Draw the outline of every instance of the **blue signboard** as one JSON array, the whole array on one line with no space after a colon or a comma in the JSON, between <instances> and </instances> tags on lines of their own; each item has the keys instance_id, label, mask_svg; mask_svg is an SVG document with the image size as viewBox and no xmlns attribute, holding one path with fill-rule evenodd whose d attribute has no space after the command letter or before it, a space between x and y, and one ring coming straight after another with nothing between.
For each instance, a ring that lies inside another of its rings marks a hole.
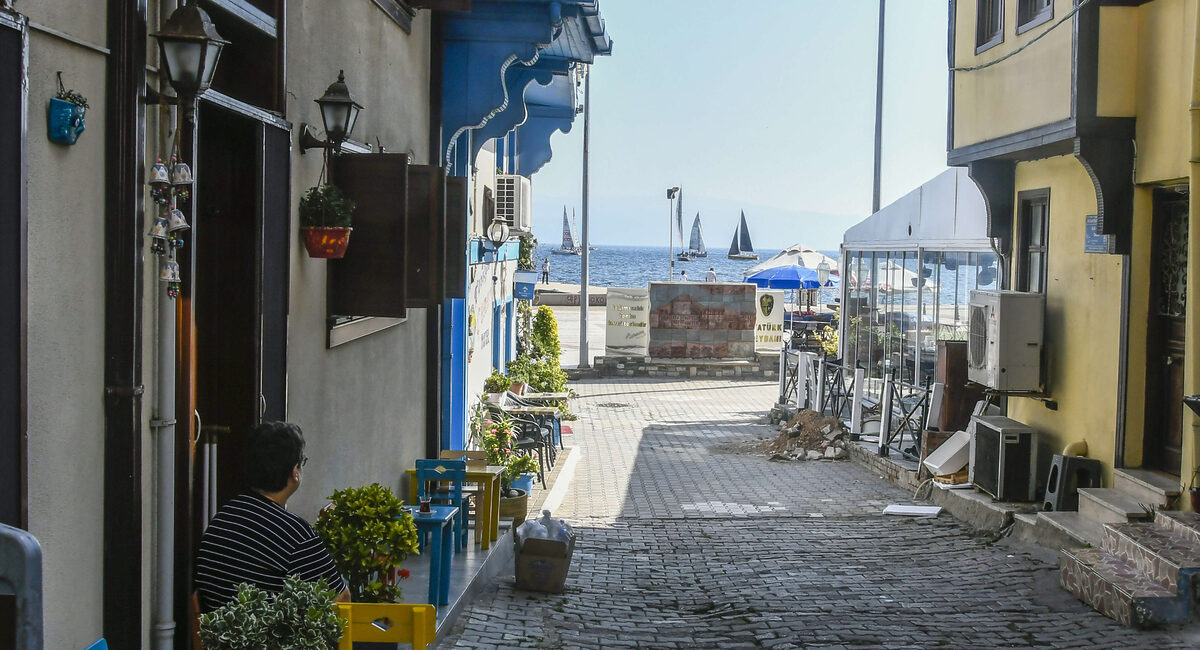
<instances>
[{"instance_id":1,"label":"blue signboard","mask_svg":"<svg viewBox=\"0 0 1200 650\"><path fill-rule=\"evenodd\" d=\"M1098 233L1098 219L1097 215L1087 215L1086 217L1084 249L1086 253L1096 253L1107 254L1113 251L1112 240L1113 236Z\"/></svg>"}]
</instances>

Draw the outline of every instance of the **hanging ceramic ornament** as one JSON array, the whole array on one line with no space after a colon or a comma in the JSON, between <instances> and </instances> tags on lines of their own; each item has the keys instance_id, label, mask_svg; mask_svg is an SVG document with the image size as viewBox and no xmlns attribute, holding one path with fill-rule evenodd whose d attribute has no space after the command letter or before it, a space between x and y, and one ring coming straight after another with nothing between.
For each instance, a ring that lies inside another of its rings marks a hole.
<instances>
[{"instance_id":1,"label":"hanging ceramic ornament","mask_svg":"<svg viewBox=\"0 0 1200 650\"><path fill-rule=\"evenodd\" d=\"M170 298L178 298L181 279L179 265L174 258L173 248L169 257L164 263L160 272L160 281L167 283L167 293Z\"/></svg>"},{"instance_id":2,"label":"hanging ceramic ornament","mask_svg":"<svg viewBox=\"0 0 1200 650\"><path fill-rule=\"evenodd\" d=\"M171 185L170 173L166 164L159 158L151 169L149 183L154 187L165 187Z\"/></svg>"},{"instance_id":3,"label":"hanging ceramic ornament","mask_svg":"<svg viewBox=\"0 0 1200 650\"><path fill-rule=\"evenodd\" d=\"M173 209L169 212L167 231L173 233L175 232L189 229L190 227L183 212L178 209Z\"/></svg>"},{"instance_id":4,"label":"hanging ceramic ornament","mask_svg":"<svg viewBox=\"0 0 1200 650\"><path fill-rule=\"evenodd\" d=\"M171 184L178 186L183 185L185 186L193 183L193 177L192 172L188 164L178 160L172 156L173 164L171 171Z\"/></svg>"},{"instance_id":5,"label":"hanging ceramic ornament","mask_svg":"<svg viewBox=\"0 0 1200 650\"><path fill-rule=\"evenodd\" d=\"M169 223L166 217L160 215L154 219L154 220L148 235L156 240L167 240L169 229Z\"/></svg>"}]
</instances>

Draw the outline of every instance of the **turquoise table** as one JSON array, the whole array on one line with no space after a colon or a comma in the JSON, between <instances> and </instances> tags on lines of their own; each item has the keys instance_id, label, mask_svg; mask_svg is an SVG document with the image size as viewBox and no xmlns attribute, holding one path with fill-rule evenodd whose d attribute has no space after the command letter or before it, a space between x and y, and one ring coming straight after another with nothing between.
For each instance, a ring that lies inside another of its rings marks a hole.
<instances>
[{"instance_id":1,"label":"turquoise table","mask_svg":"<svg viewBox=\"0 0 1200 650\"><path fill-rule=\"evenodd\" d=\"M453 506L431 505L429 513L420 513L416 507L409 508L418 529L419 548L424 552L426 533L432 533L429 553L430 557L429 602L436 606L449 604L449 589L451 566L451 558L453 554L454 524L459 508Z\"/></svg>"}]
</instances>

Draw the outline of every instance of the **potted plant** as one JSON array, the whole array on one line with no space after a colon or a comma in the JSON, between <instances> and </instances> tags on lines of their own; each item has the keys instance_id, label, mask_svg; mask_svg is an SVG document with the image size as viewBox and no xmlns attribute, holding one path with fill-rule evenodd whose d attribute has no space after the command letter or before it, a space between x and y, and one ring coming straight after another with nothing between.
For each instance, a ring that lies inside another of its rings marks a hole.
<instances>
[{"instance_id":1,"label":"potted plant","mask_svg":"<svg viewBox=\"0 0 1200 650\"><path fill-rule=\"evenodd\" d=\"M268 647L283 650L331 649L336 647L343 634L344 622L337 614L334 602L335 595L323 579L313 583L303 581L297 576L289 576L285 580L282 592L272 593L245 583L238 585L237 597L225 605L200 617L199 635L204 648L208 650L255 650Z\"/></svg>"},{"instance_id":2,"label":"potted plant","mask_svg":"<svg viewBox=\"0 0 1200 650\"><path fill-rule=\"evenodd\" d=\"M314 528L328 548L338 570L348 580L351 602L396 603L402 595L396 578L407 578L407 572L399 568L402 561L418 550L418 538L415 523L401 500L387 487L375 483L359 488L349 488L332 493L330 505L321 510Z\"/></svg>"},{"instance_id":3,"label":"potted plant","mask_svg":"<svg viewBox=\"0 0 1200 650\"><path fill-rule=\"evenodd\" d=\"M479 419L472 423L472 428L487 456L487 464L504 466L501 476L500 516L512 518L515 526L524 521L528 510L528 485L524 489L513 486L514 481L538 470L537 462L529 454L517 454L513 448L515 433L511 420L501 414L491 419L480 409L476 409L476 415ZM531 485L531 480L526 482Z\"/></svg>"},{"instance_id":4,"label":"potted plant","mask_svg":"<svg viewBox=\"0 0 1200 650\"><path fill-rule=\"evenodd\" d=\"M351 217L356 204L344 196L341 190L334 184L326 182L310 188L302 195L299 208L301 230L304 234L305 246L310 256L316 258L331 259L342 258L346 250L351 231Z\"/></svg>"}]
</instances>

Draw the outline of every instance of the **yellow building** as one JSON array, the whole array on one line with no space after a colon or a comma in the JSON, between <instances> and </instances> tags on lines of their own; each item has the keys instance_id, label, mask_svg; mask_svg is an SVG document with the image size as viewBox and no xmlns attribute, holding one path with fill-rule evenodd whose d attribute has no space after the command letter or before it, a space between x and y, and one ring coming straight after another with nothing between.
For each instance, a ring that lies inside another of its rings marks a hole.
<instances>
[{"instance_id":1,"label":"yellow building","mask_svg":"<svg viewBox=\"0 0 1200 650\"><path fill-rule=\"evenodd\" d=\"M1199 3L1192 0L1115 1L1031 0L950 0L950 98L948 132L948 164L965 167L984 194L988 210L988 234L998 241L1007 288L1045 293L1043 388L1039 393L1008 398L1008 416L1039 429L1046 449L1057 453L1070 443L1087 442L1087 455L1103 462L1105 486L1137 474L1182 487L1184 493L1200 463L1200 420L1183 406L1183 396L1200 392L1200 360L1197 356L1198 301L1190 296L1200 284L1200 233L1192 234L1200 222L1188 200L1200 159Z\"/></svg>"}]
</instances>

